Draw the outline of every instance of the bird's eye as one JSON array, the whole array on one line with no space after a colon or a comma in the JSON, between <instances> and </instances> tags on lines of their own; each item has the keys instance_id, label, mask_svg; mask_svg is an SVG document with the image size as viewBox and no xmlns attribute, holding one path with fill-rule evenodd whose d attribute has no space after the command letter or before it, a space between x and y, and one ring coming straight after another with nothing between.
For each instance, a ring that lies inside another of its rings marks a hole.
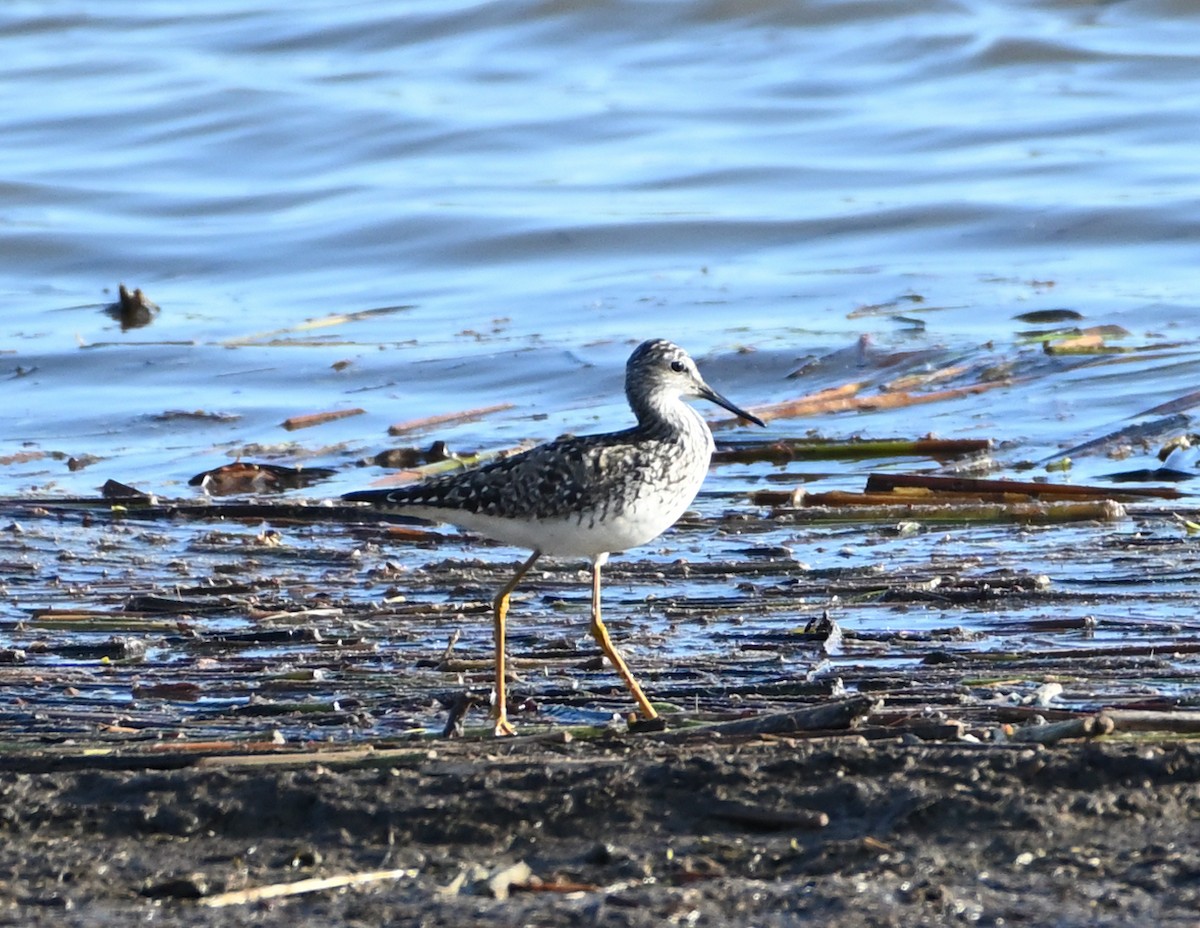
<instances>
[{"instance_id":1,"label":"bird's eye","mask_svg":"<svg viewBox=\"0 0 1200 928\"><path fill-rule=\"evenodd\" d=\"M682 373L685 369L685 363L679 360L675 360L670 363L671 370L677 373Z\"/></svg>"}]
</instances>

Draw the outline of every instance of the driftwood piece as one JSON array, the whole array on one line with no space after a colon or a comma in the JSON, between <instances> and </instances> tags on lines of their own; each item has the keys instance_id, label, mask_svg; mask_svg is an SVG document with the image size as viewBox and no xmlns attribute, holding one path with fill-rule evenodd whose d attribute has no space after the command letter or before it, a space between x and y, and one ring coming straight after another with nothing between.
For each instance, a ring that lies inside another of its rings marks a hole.
<instances>
[{"instance_id":1,"label":"driftwood piece","mask_svg":"<svg viewBox=\"0 0 1200 928\"><path fill-rule=\"evenodd\" d=\"M1042 483L1026 481L902 474L872 473L867 479L865 493L893 492L898 489L924 489L934 491L990 496L1020 494L1037 498L1089 500L1158 498L1175 499L1183 495L1178 489L1167 487L1121 488Z\"/></svg>"},{"instance_id":2,"label":"driftwood piece","mask_svg":"<svg viewBox=\"0 0 1200 928\"><path fill-rule=\"evenodd\" d=\"M857 696L835 702L806 707L793 711L766 715L681 730L645 734L644 737L659 741L675 741L715 737L742 737L764 735L778 735L815 730L847 730L856 726L860 720L882 706L882 700L873 697Z\"/></svg>"},{"instance_id":3,"label":"driftwood piece","mask_svg":"<svg viewBox=\"0 0 1200 928\"><path fill-rule=\"evenodd\" d=\"M489 415L514 408L514 404L506 402L488 406L453 412L426 416L393 424L387 429L390 436L399 436L437 426L462 424L480 419Z\"/></svg>"},{"instance_id":4,"label":"driftwood piece","mask_svg":"<svg viewBox=\"0 0 1200 928\"><path fill-rule=\"evenodd\" d=\"M293 416L285 420L281 425L284 429L291 431L313 427L344 418L365 414L365 410L361 408L336 410Z\"/></svg>"},{"instance_id":5,"label":"driftwood piece","mask_svg":"<svg viewBox=\"0 0 1200 928\"><path fill-rule=\"evenodd\" d=\"M1108 709L1103 713L1111 719L1118 731L1161 731L1188 734L1200 733L1200 711L1165 711L1118 709Z\"/></svg>"},{"instance_id":6,"label":"driftwood piece","mask_svg":"<svg viewBox=\"0 0 1200 928\"><path fill-rule=\"evenodd\" d=\"M1013 498L995 497L988 499L972 495L939 493L919 496L905 493L877 492L859 494L836 490L823 493L796 494L797 508L791 514L794 518L824 521L875 521L895 519L902 515L923 522L957 523L976 522L1010 522L1022 524L1054 524L1077 521L1120 521L1128 515L1125 507L1112 499L1064 501L1044 501L1029 499L1015 493Z\"/></svg>"},{"instance_id":7,"label":"driftwood piece","mask_svg":"<svg viewBox=\"0 0 1200 928\"><path fill-rule=\"evenodd\" d=\"M267 885L223 893L199 899L197 904L208 907L224 907L301 894L415 876L417 871L410 869L393 869L356 873Z\"/></svg>"},{"instance_id":8,"label":"driftwood piece","mask_svg":"<svg viewBox=\"0 0 1200 928\"><path fill-rule=\"evenodd\" d=\"M1089 738L1110 734L1114 729L1113 719L1107 714L1100 714L1037 725L1031 725L1017 729L1009 738L1010 741L1046 744L1052 744L1062 740L1074 738Z\"/></svg>"},{"instance_id":9,"label":"driftwood piece","mask_svg":"<svg viewBox=\"0 0 1200 928\"><path fill-rule=\"evenodd\" d=\"M905 439L825 441L784 439L771 441L722 442L712 457L715 464L764 462L785 463L797 460L835 460L880 457L912 456L938 459L956 458L988 451L992 446L991 439Z\"/></svg>"}]
</instances>

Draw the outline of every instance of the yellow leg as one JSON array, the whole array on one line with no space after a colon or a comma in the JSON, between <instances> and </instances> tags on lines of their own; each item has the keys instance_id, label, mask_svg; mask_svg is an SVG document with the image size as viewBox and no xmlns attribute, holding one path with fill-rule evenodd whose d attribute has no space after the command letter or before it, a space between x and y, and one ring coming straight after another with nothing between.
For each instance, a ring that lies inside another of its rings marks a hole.
<instances>
[{"instance_id":1,"label":"yellow leg","mask_svg":"<svg viewBox=\"0 0 1200 928\"><path fill-rule=\"evenodd\" d=\"M593 565L592 615L590 632L614 667L637 702L644 717L648 720L656 719L658 715L646 697L625 663L613 645L601 617L601 567L604 559L598 559Z\"/></svg>"},{"instance_id":2,"label":"yellow leg","mask_svg":"<svg viewBox=\"0 0 1200 928\"><path fill-rule=\"evenodd\" d=\"M507 720L505 682L506 673L505 664L505 621L509 606L510 595L527 572L540 557L540 552L535 551L521 566L507 585L498 593L493 602L494 614L495 670L495 702L493 713L496 720L495 736L513 735L515 731Z\"/></svg>"}]
</instances>

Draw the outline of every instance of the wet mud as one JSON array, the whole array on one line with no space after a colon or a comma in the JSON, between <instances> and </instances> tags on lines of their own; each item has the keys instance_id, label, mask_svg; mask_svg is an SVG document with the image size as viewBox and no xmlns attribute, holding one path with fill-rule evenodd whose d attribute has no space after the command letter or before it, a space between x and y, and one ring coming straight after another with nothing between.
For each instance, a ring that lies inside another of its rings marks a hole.
<instances>
[{"instance_id":1,"label":"wet mud","mask_svg":"<svg viewBox=\"0 0 1200 928\"><path fill-rule=\"evenodd\" d=\"M1200 754L1194 744L1091 743L1052 747L908 743L898 740L754 738L669 745L617 735L588 741L450 744L352 764L302 763L290 768L224 767L3 774L3 915L10 925L160 922L193 925L251 924L596 925L722 924L789 925L817 920L828 925L999 924L1190 924L1200 898L1194 812L1200 793ZM221 894L335 874L382 872L389 877L347 888L254 902L223 903Z\"/></svg>"}]
</instances>

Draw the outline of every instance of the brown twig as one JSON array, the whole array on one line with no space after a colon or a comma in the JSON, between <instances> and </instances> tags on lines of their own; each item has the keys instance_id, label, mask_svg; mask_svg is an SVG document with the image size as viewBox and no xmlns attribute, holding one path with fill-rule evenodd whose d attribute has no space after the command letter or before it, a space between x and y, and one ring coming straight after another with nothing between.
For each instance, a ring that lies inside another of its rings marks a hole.
<instances>
[{"instance_id":1,"label":"brown twig","mask_svg":"<svg viewBox=\"0 0 1200 928\"><path fill-rule=\"evenodd\" d=\"M397 436L437 426L451 424L459 424L479 419L488 415L514 408L514 403L501 403L484 407L443 414L427 416L394 424L388 427L388 435Z\"/></svg>"},{"instance_id":2,"label":"brown twig","mask_svg":"<svg viewBox=\"0 0 1200 928\"><path fill-rule=\"evenodd\" d=\"M291 431L312 427L344 418L365 414L365 410L361 408L337 410L289 417L281 424L284 429Z\"/></svg>"}]
</instances>

